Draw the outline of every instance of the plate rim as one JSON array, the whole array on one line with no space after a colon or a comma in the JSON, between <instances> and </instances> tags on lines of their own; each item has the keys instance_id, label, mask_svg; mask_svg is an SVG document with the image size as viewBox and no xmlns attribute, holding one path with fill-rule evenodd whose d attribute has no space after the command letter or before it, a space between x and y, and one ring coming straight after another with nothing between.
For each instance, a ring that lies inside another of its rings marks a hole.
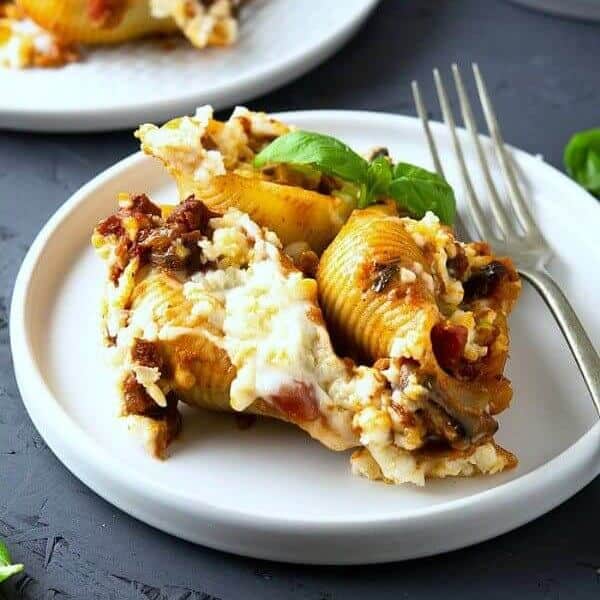
<instances>
[{"instance_id":1,"label":"plate rim","mask_svg":"<svg viewBox=\"0 0 600 600\"><path fill-rule=\"evenodd\" d=\"M280 87L305 74L329 58L353 36L373 12L381 0L360 0L363 4L346 22L327 37L323 37L306 47L270 65L258 67L213 90L190 92L184 95L174 94L159 100L148 99L126 107L80 107L76 110L36 107L7 107L0 105L0 125L10 130L61 132L108 131L136 126L143 120L164 120L168 114L182 113L203 101L202 96L215 96L211 103L217 111L239 102L246 102L258 96ZM14 118L15 124L3 122Z\"/></svg>"},{"instance_id":2,"label":"plate rim","mask_svg":"<svg viewBox=\"0 0 600 600\"><path fill-rule=\"evenodd\" d=\"M45 441L62 464L89 487L112 503L146 522L194 542L199 541L191 531L188 537L157 519L143 514L104 493L98 481L113 480L122 490L121 495L138 495L142 489L146 500L160 507L177 507L184 515L206 519L231 527L239 527L275 533L321 535L325 532L347 533L450 517L462 512L483 513L513 502L515 497L525 497L552 489L558 481L571 484L540 502L538 507L514 518L509 525L484 537L478 536L476 541L482 541L523 524L545 513L576 493L600 473L600 461L591 459L600 452L600 421L596 423L570 446L549 461L516 478L475 494L429 506L367 517L340 518L294 517L285 518L221 507L205 501L200 497L163 486L140 475L131 467L121 464L115 469L116 459L80 428L59 403L44 379L43 373L32 349L27 321L28 291L46 244L62 223L99 187L121 173L152 159L137 151L113 165L93 178L72 195L52 216L37 235L20 267L13 292L10 311L10 340L17 383L27 412ZM416 117L377 112L328 110L324 111L295 111L276 114L285 118L334 119L351 123L357 119L364 123L393 119L401 126L415 126ZM544 164L577 188L578 202L596 203L595 199L550 165ZM474 541L455 544L448 541L442 551L470 544ZM199 542L232 552L231 544L220 547L216 542ZM66 426L72 435L62 439L57 431L64 431ZM410 553L414 557L440 552L439 548L430 552ZM337 560L314 560L328 564L345 562ZM433 129L444 128L441 123L432 123ZM78 460L77 455L85 456L86 460ZM278 558L274 554L262 558ZM250 554L234 548L237 553ZM398 560L395 555L386 560ZM360 559L361 564L371 562Z\"/></svg>"},{"instance_id":3,"label":"plate rim","mask_svg":"<svg viewBox=\"0 0 600 600\"><path fill-rule=\"evenodd\" d=\"M509 0L514 4L518 5L523 8L540 12L547 15L592 22L600 21L600 5L594 0L572 0L569 4L555 0Z\"/></svg>"}]
</instances>

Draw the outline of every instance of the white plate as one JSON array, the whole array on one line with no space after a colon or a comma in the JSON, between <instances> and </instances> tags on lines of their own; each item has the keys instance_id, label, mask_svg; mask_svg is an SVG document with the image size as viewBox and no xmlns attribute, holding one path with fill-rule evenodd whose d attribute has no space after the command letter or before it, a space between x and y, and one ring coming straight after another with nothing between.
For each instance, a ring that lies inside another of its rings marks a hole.
<instances>
[{"instance_id":1,"label":"white plate","mask_svg":"<svg viewBox=\"0 0 600 600\"><path fill-rule=\"evenodd\" d=\"M0 68L0 127L41 131L94 131L133 127L144 121L163 121L176 114L186 114L199 105L210 103L216 108L231 106L276 88L306 72L331 55L353 34L375 6L378 0L343 0L343 10L333 10L330 2L311 0L253 0L241 13L240 40L230 48L193 49L184 39L173 50L165 51L164 44L148 41L86 51L84 61L56 69L11 70Z\"/></svg>"},{"instance_id":2,"label":"white plate","mask_svg":"<svg viewBox=\"0 0 600 600\"><path fill-rule=\"evenodd\" d=\"M541 515L578 491L600 472L600 425L567 347L541 300L527 285L512 319L512 346L509 373L516 391L513 406L501 416L499 441L519 454L519 468L496 476L431 482L425 488L388 486L351 476L347 453L331 453L293 427L264 421L247 431L239 431L231 416L189 411L185 416L184 435L163 463L147 457L113 419L111 377L100 356L97 310L105 269L89 247L89 235L97 220L115 210L114 195L121 191L146 191L157 201L173 200L176 189L156 161L136 153L95 178L64 204L43 229L29 251L17 279L11 311L11 341L18 384L32 420L57 457L86 484L119 508L167 532L211 547L261 558L312 563L364 563L404 559L451 550L500 534ZM600 211L593 198L553 168L522 152L516 152L517 163L527 175L526 190L537 218L556 253L552 270L574 303L593 340L600 340L600 320L594 299L600 297L600 281L592 267L600 262L597 233L600 229ZM362 112L289 112L283 118L304 128L329 132L364 150L375 144L388 145L394 156L428 166L429 158L419 123L414 118ZM450 141L441 126L433 124L452 181L457 181Z\"/></svg>"}]
</instances>

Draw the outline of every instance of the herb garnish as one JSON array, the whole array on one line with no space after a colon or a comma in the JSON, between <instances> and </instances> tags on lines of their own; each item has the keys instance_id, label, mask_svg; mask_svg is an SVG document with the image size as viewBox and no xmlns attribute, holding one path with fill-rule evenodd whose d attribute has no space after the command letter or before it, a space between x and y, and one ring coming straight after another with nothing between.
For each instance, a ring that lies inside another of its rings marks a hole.
<instances>
[{"instance_id":1,"label":"herb garnish","mask_svg":"<svg viewBox=\"0 0 600 600\"><path fill-rule=\"evenodd\" d=\"M385 265L378 265L378 271L372 283L371 288L374 292L379 293L383 292L386 287L393 277L397 275L399 271L399 266L397 262Z\"/></svg>"},{"instance_id":2,"label":"herb garnish","mask_svg":"<svg viewBox=\"0 0 600 600\"><path fill-rule=\"evenodd\" d=\"M369 162L342 142L330 136L308 131L296 130L277 138L257 155L254 160L254 167L261 168L273 164L283 163L295 166L309 166L323 173L340 179L356 186L356 205L360 208L365 208L383 198L392 198L401 208L409 211L414 217L421 218L429 210L435 213L444 223L453 224L456 204L453 189L442 177L419 167L405 163L400 163L394 166L386 156L378 156Z\"/></svg>"},{"instance_id":3,"label":"herb garnish","mask_svg":"<svg viewBox=\"0 0 600 600\"><path fill-rule=\"evenodd\" d=\"M564 154L564 162L567 170L570 176L591 193L600 197L600 127L579 132L573 135L566 146Z\"/></svg>"},{"instance_id":4,"label":"herb garnish","mask_svg":"<svg viewBox=\"0 0 600 600\"><path fill-rule=\"evenodd\" d=\"M4 543L0 540L0 583L4 581L13 575L18 573L23 570L24 566L23 564L12 564L12 560L8 549Z\"/></svg>"}]
</instances>

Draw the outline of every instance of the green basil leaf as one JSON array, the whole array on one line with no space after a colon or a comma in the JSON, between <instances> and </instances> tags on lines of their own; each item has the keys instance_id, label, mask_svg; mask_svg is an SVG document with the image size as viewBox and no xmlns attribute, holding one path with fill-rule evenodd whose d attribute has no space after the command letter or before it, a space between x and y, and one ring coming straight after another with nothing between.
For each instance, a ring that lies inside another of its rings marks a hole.
<instances>
[{"instance_id":1,"label":"green basil leaf","mask_svg":"<svg viewBox=\"0 0 600 600\"><path fill-rule=\"evenodd\" d=\"M392 167L390 161L386 158L381 156L376 158L368 165L367 178L367 188L365 196L359 202L358 207L363 208L376 202L379 197L389 194L389 187L392 180Z\"/></svg>"},{"instance_id":2,"label":"green basil leaf","mask_svg":"<svg viewBox=\"0 0 600 600\"><path fill-rule=\"evenodd\" d=\"M393 170L393 178L389 187L389 192L399 205L407 209L413 215L418 218L422 218L427 211L431 211L439 217L442 222L452 225L454 221L456 210L456 201L452 187L441 177L437 174L407 163L398 163Z\"/></svg>"},{"instance_id":3,"label":"green basil leaf","mask_svg":"<svg viewBox=\"0 0 600 600\"><path fill-rule=\"evenodd\" d=\"M12 564L12 560L9 551L7 547L4 543L0 541L0 583L7 579L9 577L23 570L24 566L21 564Z\"/></svg>"},{"instance_id":4,"label":"green basil leaf","mask_svg":"<svg viewBox=\"0 0 600 600\"><path fill-rule=\"evenodd\" d=\"M596 128L587 130L574 134L569 141L565 149L564 156L564 161L567 171L571 177L591 193L600 197L600 128Z\"/></svg>"},{"instance_id":5,"label":"green basil leaf","mask_svg":"<svg viewBox=\"0 0 600 600\"><path fill-rule=\"evenodd\" d=\"M0 566L4 566L10 564L12 561L9 551L6 545L1 541L0 542Z\"/></svg>"},{"instance_id":6,"label":"green basil leaf","mask_svg":"<svg viewBox=\"0 0 600 600\"><path fill-rule=\"evenodd\" d=\"M434 172L429 171L421 167L409 163L399 162L394 166L393 173L393 178L396 179L404 177L430 181L447 183L441 176Z\"/></svg>"},{"instance_id":7,"label":"green basil leaf","mask_svg":"<svg viewBox=\"0 0 600 600\"><path fill-rule=\"evenodd\" d=\"M286 163L293 165L311 165L327 175L338 177L343 180L358 183L367 183L368 162L341 141L329 136L313 132L298 130L279 137L261 151L254 159L254 167L261 168L270 164Z\"/></svg>"},{"instance_id":8,"label":"green basil leaf","mask_svg":"<svg viewBox=\"0 0 600 600\"><path fill-rule=\"evenodd\" d=\"M0 566L0 583L1 583L10 577L22 571L25 565L22 564L10 564L12 565Z\"/></svg>"}]
</instances>

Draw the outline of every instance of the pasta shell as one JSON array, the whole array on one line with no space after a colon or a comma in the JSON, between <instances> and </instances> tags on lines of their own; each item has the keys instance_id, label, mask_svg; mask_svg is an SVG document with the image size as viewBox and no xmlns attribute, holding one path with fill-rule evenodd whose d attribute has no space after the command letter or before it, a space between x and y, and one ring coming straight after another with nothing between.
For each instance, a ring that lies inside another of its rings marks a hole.
<instances>
[{"instance_id":1,"label":"pasta shell","mask_svg":"<svg viewBox=\"0 0 600 600\"><path fill-rule=\"evenodd\" d=\"M264 146L266 140L285 134L289 130L287 126L262 114L247 111L237 116L233 115L226 123L201 116L175 118L159 128L151 124L142 124L135 134L141 141L141 147L144 152L159 159L177 183L181 201L193 195L212 210L223 213L229 208L236 208L248 214L252 220L276 233L284 246L296 242L306 242L316 253L321 253L336 235L352 211L352 202L296 185L287 180L283 183L270 181L251 166L256 147ZM213 111L210 107L202 107L199 112L204 113ZM263 129L268 126L267 137ZM218 156L209 156L210 151ZM253 127L259 128L253 133Z\"/></svg>"},{"instance_id":2,"label":"pasta shell","mask_svg":"<svg viewBox=\"0 0 600 600\"><path fill-rule=\"evenodd\" d=\"M342 342L343 350L369 360L390 356L392 345L399 332L428 332L439 317L430 291L420 281L415 285L413 293L408 302L398 300L396 293L401 283L397 281L390 281L384 293L373 291L373 283L378 271L387 265L419 263L424 266L424 258L422 252L402 226L397 218L391 216L389 207L376 207L355 211L342 230L321 257L317 278L321 303L327 321L332 329L334 337ZM414 339L415 358L420 358L427 341L422 339Z\"/></svg>"},{"instance_id":3,"label":"pasta shell","mask_svg":"<svg viewBox=\"0 0 600 600\"><path fill-rule=\"evenodd\" d=\"M433 284L430 289L423 282L423 277L414 278L415 269L430 276L429 266L422 251L397 217L390 216L387 208L373 207L354 212L333 242L322 255L317 274L320 300L326 319L345 352L369 361L392 357L411 358L418 367L422 382L446 412L458 420L474 441L492 435L497 426L491 416L507 408L512 396L511 384L502 375L508 351L508 332L505 315L498 311L495 322L497 333L484 358L480 360L476 376L466 381L445 371L438 362L432 339L432 327L446 320L439 307L444 304L436 296ZM410 285L406 286L398 275L402 266L413 266ZM378 280L385 272L386 265L391 265L395 273L379 287ZM509 282L507 293L511 291Z\"/></svg>"},{"instance_id":4,"label":"pasta shell","mask_svg":"<svg viewBox=\"0 0 600 600\"><path fill-rule=\"evenodd\" d=\"M338 198L292 186L279 184L263 180L258 177L246 176L235 173L228 173L221 176L212 177L208 185L198 185L191 178L175 174L181 198L185 198L192 194L207 205L211 210L222 212L234 207L246 213L259 224L272 230L277 234L284 246L299 241L306 242L316 253L321 253L338 232L352 210L348 203Z\"/></svg>"},{"instance_id":5,"label":"pasta shell","mask_svg":"<svg viewBox=\"0 0 600 600\"><path fill-rule=\"evenodd\" d=\"M167 371L170 375L170 387L175 390L183 400L191 404L218 410L229 410L228 389L236 373L225 352L200 332L211 328L193 313L192 304L183 294L183 286L179 281L163 272L146 268L138 274L138 281L133 291L131 307L133 311L150 315L153 322L159 327L167 326L177 333L172 338L160 339L159 344L168 365Z\"/></svg>"},{"instance_id":6,"label":"pasta shell","mask_svg":"<svg viewBox=\"0 0 600 600\"><path fill-rule=\"evenodd\" d=\"M175 335L161 339L158 343L167 366L164 376L168 381L169 388L176 392L178 398L192 406L224 412L236 412L230 407L229 392L230 386L236 374L235 367L231 363L226 352L202 332L211 333L210 326L204 320L194 316L191 302L183 295L183 285L176 279L159 270L144 268L138 274L132 297L131 311L148 314L159 327L172 327ZM344 450L352 445L336 434L323 420L307 421L294 421L261 400L256 400L245 412L261 416L267 416L294 423L332 450ZM182 328L188 331L182 334Z\"/></svg>"},{"instance_id":7,"label":"pasta shell","mask_svg":"<svg viewBox=\"0 0 600 600\"><path fill-rule=\"evenodd\" d=\"M172 19L156 19L151 16L148 0L18 0L18 5L24 9L28 16L43 28L56 35L61 41L91 44L109 44L121 42L152 34L176 32L178 28Z\"/></svg>"}]
</instances>

